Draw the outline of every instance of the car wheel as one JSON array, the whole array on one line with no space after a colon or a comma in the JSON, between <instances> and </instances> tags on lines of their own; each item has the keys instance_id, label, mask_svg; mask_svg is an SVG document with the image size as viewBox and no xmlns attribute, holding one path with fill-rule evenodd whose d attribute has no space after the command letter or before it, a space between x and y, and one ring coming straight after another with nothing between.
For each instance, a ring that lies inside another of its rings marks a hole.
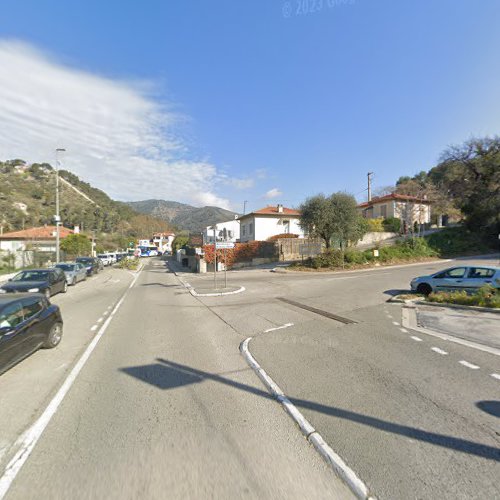
<instances>
[{"instance_id":1,"label":"car wheel","mask_svg":"<svg viewBox=\"0 0 500 500\"><path fill-rule=\"evenodd\" d=\"M54 348L60 343L62 336L63 331L63 327L62 323L57 323L53 324L47 336L47 338L42 347L47 349Z\"/></svg>"},{"instance_id":2,"label":"car wheel","mask_svg":"<svg viewBox=\"0 0 500 500\"><path fill-rule=\"evenodd\" d=\"M64 293L66 293L68 289L68 285L66 281L65 280L62 291Z\"/></svg>"},{"instance_id":3,"label":"car wheel","mask_svg":"<svg viewBox=\"0 0 500 500\"><path fill-rule=\"evenodd\" d=\"M423 283L421 284L419 284L416 291L421 294L425 295L426 296L432 293L432 288L429 284Z\"/></svg>"},{"instance_id":4,"label":"car wheel","mask_svg":"<svg viewBox=\"0 0 500 500\"><path fill-rule=\"evenodd\" d=\"M43 292L45 296L49 301L51 297L51 294L50 289L47 289Z\"/></svg>"}]
</instances>

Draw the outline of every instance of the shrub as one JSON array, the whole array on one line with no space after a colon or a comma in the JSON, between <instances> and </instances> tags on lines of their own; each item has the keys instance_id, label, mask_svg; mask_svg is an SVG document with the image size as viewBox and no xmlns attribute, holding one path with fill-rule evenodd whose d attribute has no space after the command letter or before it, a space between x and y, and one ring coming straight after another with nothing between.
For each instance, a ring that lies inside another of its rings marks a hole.
<instances>
[{"instance_id":1,"label":"shrub","mask_svg":"<svg viewBox=\"0 0 500 500\"><path fill-rule=\"evenodd\" d=\"M342 259L342 251L334 249L330 249L318 256L312 259L311 266L317 269L320 268L330 268L341 267L343 262Z\"/></svg>"},{"instance_id":2,"label":"shrub","mask_svg":"<svg viewBox=\"0 0 500 500\"><path fill-rule=\"evenodd\" d=\"M117 267L122 269L133 270L137 270L139 266L139 258L133 257L126 257L124 258L118 262Z\"/></svg>"},{"instance_id":3,"label":"shrub","mask_svg":"<svg viewBox=\"0 0 500 500\"><path fill-rule=\"evenodd\" d=\"M487 252L492 250L491 245L482 238L478 233L472 232L460 225L459 227L447 228L424 237L430 248L435 250L440 256L447 256L463 254L474 252Z\"/></svg>"},{"instance_id":4,"label":"shrub","mask_svg":"<svg viewBox=\"0 0 500 500\"><path fill-rule=\"evenodd\" d=\"M468 305L495 308L500 308L500 293L495 288L490 285L485 285L479 289L475 294L468 294L465 290L450 292L442 292L432 293L428 296L427 300L431 302L440 303L445 303L463 305Z\"/></svg>"},{"instance_id":5,"label":"shrub","mask_svg":"<svg viewBox=\"0 0 500 500\"><path fill-rule=\"evenodd\" d=\"M368 233L369 232L382 232L384 231L383 218L373 218L369 219L366 219L366 224Z\"/></svg>"},{"instance_id":6,"label":"shrub","mask_svg":"<svg viewBox=\"0 0 500 500\"><path fill-rule=\"evenodd\" d=\"M383 225L384 231L390 232L399 233L401 229L401 221L399 218L391 217L390 217L383 220Z\"/></svg>"},{"instance_id":7,"label":"shrub","mask_svg":"<svg viewBox=\"0 0 500 500\"><path fill-rule=\"evenodd\" d=\"M365 252L363 252L356 250L352 249L348 249L345 253L344 258L346 263L359 264L364 264L368 262L368 260ZM370 250L371 256L372 254Z\"/></svg>"},{"instance_id":8,"label":"shrub","mask_svg":"<svg viewBox=\"0 0 500 500\"><path fill-rule=\"evenodd\" d=\"M283 234L274 235L268 238L267 241L270 242L275 241L279 239L295 238L299 238L299 235L291 233L281 233Z\"/></svg>"}]
</instances>

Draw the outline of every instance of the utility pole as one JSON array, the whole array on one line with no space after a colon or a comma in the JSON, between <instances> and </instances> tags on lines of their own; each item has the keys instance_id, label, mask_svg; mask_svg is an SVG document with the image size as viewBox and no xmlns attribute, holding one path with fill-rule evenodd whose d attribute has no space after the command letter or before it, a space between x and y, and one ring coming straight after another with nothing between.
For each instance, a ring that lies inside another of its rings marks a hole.
<instances>
[{"instance_id":1,"label":"utility pole","mask_svg":"<svg viewBox=\"0 0 500 500\"><path fill-rule=\"evenodd\" d=\"M63 148L57 148L56 151L56 213L54 218L56 223L56 263L60 263L60 212L59 189L59 169L60 163L59 154L67 151Z\"/></svg>"},{"instance_id":2,"label":"utility pole","mask_svg":"<svg viewBox=\"0 0 500 500\"><path fill-rule=\"evenodd\" d=\"M368 202L371 201L372 197L371 186L371 177L373 176L374 172L369 172L367 173L368 183L368 190L367 188L368 196Z\"/></svg>"},{"instance_id":3,"label":"utility pole","mask_svg":"<svg viewBox=\"0 0 500 500\"><path fill-rule=\"evenodd\" d=\"M247 214L246 213L246 206L248 202L247 200L244 200L244 202L243 215Z\"/></svg>"}]
</instances>

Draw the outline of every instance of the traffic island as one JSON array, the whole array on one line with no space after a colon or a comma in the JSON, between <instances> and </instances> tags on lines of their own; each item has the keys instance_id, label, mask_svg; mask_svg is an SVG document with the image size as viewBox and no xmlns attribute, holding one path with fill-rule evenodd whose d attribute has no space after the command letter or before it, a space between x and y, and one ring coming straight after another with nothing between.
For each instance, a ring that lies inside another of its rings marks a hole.
<instances>
[{"instance_id":1,"label":"traffic island","mask_svg":"<svg viewBox=\"0 0 500 500\"><path fill-rule=\"evenodd\" d=\"M232 295L240 293L245 291L245 287L241 286L231 286L218 288L212 287L197 287L187 286L187 287L192 295L198 297L210 297L217 296Z\"/></svg>"}]
</instances>

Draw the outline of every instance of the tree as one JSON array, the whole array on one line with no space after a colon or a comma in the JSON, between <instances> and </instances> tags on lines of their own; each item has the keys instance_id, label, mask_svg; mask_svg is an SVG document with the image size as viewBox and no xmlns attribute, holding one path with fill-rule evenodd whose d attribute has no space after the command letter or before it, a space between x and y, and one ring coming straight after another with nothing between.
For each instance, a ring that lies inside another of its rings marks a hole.
<instances>
[{"instance_id":1,"label":"tree","mask_svg":"<svg viewBox=\"0 0 500 500\"><path fill-rule=\"evenodd\" d=\"M327 249L330 249L331 241L334 232L333 223L334 215L329 199L322 194L308 198L300 207L301 216L300 223L301 228L311 236L318 237L324 240Z\"/></svg>"},{"instance_id":2,"label":"tree","mask_svg":"<svg viewBox=\"0 0 500 500\"><path fill-rule=\"evenodd\" d=\"M500 137L472 139L459 146L453 146L449 148L442 154L440 164L429 171L429 176L435 184L445 191L465 215L466 223L471 230L478 231L485 231L489 234L494 235L500 233Z\"/></svg>"},{"instance_id":3,"label":"tree","mask_svg":"<svg viewBox=\"0 0 500 500\"><path fill-rule=\"evenodd\" d=\"M72 234L69 235L61 241L60 246L61 250L62 250L68 254L75 256L82 255L89 255L91 252L91 241L85 235L81 234Z\"/></svg>"},{"instance_id":4,"label":"tree","mask_svg":"<svg viewBox=\"0 0 500 500\"><path fill-rule=\"evenodd\" d=\"M300 207L301 215L300 226L311 235L323 239L328 250L331 246L332 239L336 239L343 251L350 242L357 242L367 232L367 227L366 223L357 210L357 204L354 196L346 193L339 192L327 197L322 194L317 195L306 200Z\"/></svg>"}]
</instances>

